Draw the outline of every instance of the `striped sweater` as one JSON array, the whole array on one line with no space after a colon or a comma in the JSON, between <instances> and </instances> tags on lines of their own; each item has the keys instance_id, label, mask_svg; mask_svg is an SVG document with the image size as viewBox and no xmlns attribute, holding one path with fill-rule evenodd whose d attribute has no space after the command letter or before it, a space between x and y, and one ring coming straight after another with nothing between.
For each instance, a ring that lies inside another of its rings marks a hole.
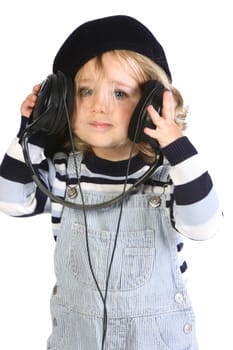
<instances>
[{"instance_id":1,"label":"striped sweater","mask_svg":"<svg viewBox=\"0 0 233 350\"><path fill-rule=\"evenodd\" d=\"M172 192L172 219L174 227L183 235L194 240L206 240L215 234L219 227L221 212L218 198L209 173L201 161L198 153L187 137L184 136L162 149L165 157L170 164L170 176ZM25 164L22 149L16 136L6 153L0 167L0 210L9 215L17 217L31 216L46 212L51 212L54 237L56 238L59 233L59 228L63 208L61 204L52 201L35 185ZM82 160L80 179L82 189L89 191L121 191L123 187L128 161L113 162L98 158L93 154L89 154ZM53 160L44 157L43 142L36 137L30 141L29 148L31 159L43 184L57 196L64 199L67 183L67 156L63 153L58 154ZM148 166L138 155L132 159L128 180L128 184L132 183L148 170ZM145 184L151 186L150 181ZM24 119L22 125L26 124ZM182 247L178 245L178 250Z\"/></svg>"}]
</instances>

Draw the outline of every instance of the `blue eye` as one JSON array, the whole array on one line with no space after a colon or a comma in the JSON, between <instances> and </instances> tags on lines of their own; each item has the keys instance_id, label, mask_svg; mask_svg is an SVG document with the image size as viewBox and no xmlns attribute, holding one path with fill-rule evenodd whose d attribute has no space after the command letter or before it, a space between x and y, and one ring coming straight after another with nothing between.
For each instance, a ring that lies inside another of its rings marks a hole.
<instances>
[{"instance_id":1,"label":"blue eye","mask_svg":"<svg viewBox=\"0 0 233 350\"><path fill-rule=\"evenodd\" d=\"M92 95L93 91L92 89L86 88L79 88L79 96L83 97L90 96Z\"/></svg>"},{"instance_id":2,"label":"blue eye","mask_svg":"<svg viewBox=\"0 0 233 350\"><path fill-rule=\"evenodd\" d=\"M118 99L123 99L127 97L127 94L121 90L116 90L114 93L115 97Z\"/></svg>"}]
</instances>

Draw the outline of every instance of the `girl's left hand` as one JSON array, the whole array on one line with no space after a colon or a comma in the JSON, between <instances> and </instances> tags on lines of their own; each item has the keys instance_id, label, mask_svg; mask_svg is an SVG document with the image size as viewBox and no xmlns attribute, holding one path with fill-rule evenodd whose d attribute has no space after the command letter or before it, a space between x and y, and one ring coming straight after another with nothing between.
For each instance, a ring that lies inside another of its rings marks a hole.
<instances>
[{"instance_id":1,"label":"girl's left hand","mask_svg":"<svg viewBox=\"0 0 233 350\"><path fill-rule=\"evenodd\" d=\"M183 136L182 132L179 128L175 121L175 112L174 99L172 93L169 91L165 91L163 95L163 102L162 115L160 116L158 112L154 108L151 104L146 108L153 122L156 127L156 129L145 128L144 130L145 134L157 140L162 148L168 145L177 139Z\"/></svg>"}]
</instances>

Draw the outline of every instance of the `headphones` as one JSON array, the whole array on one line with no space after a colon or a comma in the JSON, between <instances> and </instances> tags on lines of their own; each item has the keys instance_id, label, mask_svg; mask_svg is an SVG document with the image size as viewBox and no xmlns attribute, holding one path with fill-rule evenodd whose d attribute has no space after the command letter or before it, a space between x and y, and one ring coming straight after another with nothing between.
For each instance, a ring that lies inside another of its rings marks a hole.
<instances>
[{"instance_id":1,"label":"headphones","mask_svg":"<svg viewBox=\"0 0 233 350\"><path fill-rule=\"evenodd\" d=\"M58 135L67 128L68 121L67 118L72 112L74 95L74 84L69 77L60 71L55 74L50 74L43 82L38 97L36 105L30 118L30 122L27 128L26 132L35 133L33 132L42 131L49 135ZM143 130L147 127L155 129L155 126L152 122L146 108L151 103L158 113L161 114L163 94L165 90L164 86L157 80L148 80L142 87L143 94L134 111L129 125L128 134L129 139L135 143L146 142L150 144L154 148L158 149L158 142L146 135Z\"/></svg>"},{"instance_id":2,"label":"headphones","mask_svg":"<svg viewBox=\"0 0 233 350\"><path fill-rule=\"evenodd\" d=\"M39 92L37 102L29 120L29 123L25 129L19 141L22 146L25 162L31 174L32 178L39 188L50 198L54 201L72 208L82 208L82 205L65 200L53 195L40 181L31 162L28 146L28 141L31 135L41 131L50 136L51 139L50 144L59 144L65 139L63 135L69 136L71 140L71 144L73 143L70 122L70 116L73 110L74 90L74 84L69 77L59 71L55 74L50 74L43 82ZM160 115L161 114L163 93L165 90L164 86L156 80L149 80L143 86L143 91L142 96L134 111L129 125L128 134L129 138L134 144L142 141L150 144L156 151L156 161L138 180L123 193L109 201L92 205L86 205L85 209L92 209L105 208L121 200L143 183L153 174L156 168L162 164L163 160L163 156L157 141L145 135L143 131L145 127L156 128L145 108L151 103ZM73 157L75 152L72 146Z\"/></svg>"}]
</instances>

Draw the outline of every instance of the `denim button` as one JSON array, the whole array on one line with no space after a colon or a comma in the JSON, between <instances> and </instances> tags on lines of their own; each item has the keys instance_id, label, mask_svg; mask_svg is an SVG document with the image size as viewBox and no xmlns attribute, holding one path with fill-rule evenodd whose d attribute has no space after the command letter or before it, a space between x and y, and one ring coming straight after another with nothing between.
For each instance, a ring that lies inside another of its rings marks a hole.
<instances>
[{"instance_id":1,"label":"denim button","mask_svg":"<svg viewBox=\"0 0 233 350\"><path fill-rule=\"evenodd\" d=\"M188 334L192 332L192 325L188 323L186 324L185 324L183 329L185 334Z\"/></svg>"},{"instance_id":2,"label":"denim button","mask_svg":"<svg viewBox=\"0 0 233 350\"><path fill-rule=\"evenodd\" d=\"M160 206L161 202L161 201L160 197L156 196L154 196L150 198L149 202L150 206L155 208Z\"/></svg>"},{"instance_id":3,"label":"denim button","mask_svg":"<svg viewBox=\"0 0 233 350\"><path fill-rule=\"evenodd\" d=\"M73 199L77 197L78 193L77 187L75 186L68 186L67 189L67 194L69 198Z\"/></svg>"},{"instance_id":4,"label":"denim button","mask_svg":"<svg viewBox=\"0 0 233 350\"><path fill-rule=\"evenodd\" d=\"M180 293L176 293L175 296L175 302L178 304L182 304L184 299L182 294Z\"/></svg>"}]
</instances>

